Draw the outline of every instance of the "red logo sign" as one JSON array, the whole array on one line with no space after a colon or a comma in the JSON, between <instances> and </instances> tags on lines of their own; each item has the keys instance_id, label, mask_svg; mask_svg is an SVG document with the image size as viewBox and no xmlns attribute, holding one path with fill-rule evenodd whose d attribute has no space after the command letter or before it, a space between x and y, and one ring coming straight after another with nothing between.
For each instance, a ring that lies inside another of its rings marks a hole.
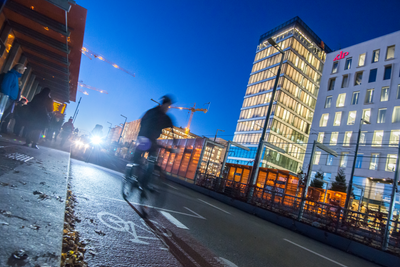
<instances>
[{"instance_id":1,"label":"red logo sign","mask_svg":"<svg viewBox=\"0 0 400 267\"><path fill-rule=\"evenodd\" d=\"M341 50L340 53L341 54L339 54L335 57L334 61L339 60L345 58L348 54L349 56L349 52L344 52L344 54Z\"/></svg>"}]
</instances>

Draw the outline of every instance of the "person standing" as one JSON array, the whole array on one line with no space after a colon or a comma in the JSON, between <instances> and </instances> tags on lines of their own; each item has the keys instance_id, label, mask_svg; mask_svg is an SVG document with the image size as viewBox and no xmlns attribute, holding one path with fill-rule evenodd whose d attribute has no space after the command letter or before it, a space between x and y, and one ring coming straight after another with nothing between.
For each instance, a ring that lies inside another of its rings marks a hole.
<instances>
[{"instance_id":1,"label":"person standing","mask_svg":"<svg viewBox=\"0 0 400 267\"><path fill-rule=\"evenodd\" d=\"M7 73L2 75L0 85L0 92L5 95L8 96L8 100L5 106L3 115L1 119L2 123L2 127L1 128L2 132L7 132L7 125L9 120L7 120L7 124L3 123L13 112L15 102L19 100L20 96L19 79L25 71L26 67L22 64L18 63L9 71Z\"/></svg>"},{"instance_id":2,"label":"person standing","mask_svg":"<svg viewBox=\"0 0 400 267\"><path fill-rule=\"evenodd\" d=\"M51 97L51 91L48 87L44 87L39 94L35 95L33 99L27 106L29 113L29 119L26 126L28 128L27 131L26 142L25 146L29 146L32 142L32 148L38 149L37 143L38 143L40 137L40 133L45 130L48 126L50 121L50 115L53 111L53 101Z\"/></svg>"}]
</instances>

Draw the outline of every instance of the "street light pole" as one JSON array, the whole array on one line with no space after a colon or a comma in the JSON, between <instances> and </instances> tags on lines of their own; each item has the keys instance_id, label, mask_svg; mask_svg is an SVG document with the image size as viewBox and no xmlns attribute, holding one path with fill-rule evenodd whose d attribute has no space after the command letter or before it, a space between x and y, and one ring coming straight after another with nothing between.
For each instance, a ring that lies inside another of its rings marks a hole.
<instances>
[{"instance_id":1,"label":"street light pole","mask_svg":"<svg viewBox=\"0 0 400 267\"><path fill-rule=\"evenodd\" d=\"M121 116L125 118L125 122L124 122L122 130L120 136L118 140L118 145L119 143L121 138L126 124L127 118L127 117L121 114Z\"/></svg>"},{"instance_id":2,"label":"street light pole","mask_svg":"<svg viewBox=\"0 0 400 267\"><path fill-rule=\"evenodd\" d=\"M217 129L214 140L215 143L216 141L218 131L225 132L224 130L218 129Z\"/></svg>"},{"instance_id":3,"label":"street light pole","mask_svg":"<svg viewBox=\"0 0 400 267\"><path fill-rule=\"evenodd\" d=\"M277 87L285 54L272 38L269 38L268 41L271 45L277 49L281 54L281 59L279 67L277 72L273 89L268 107L268 108L263 129L258 146L252 170L249 181L249 186L252 186L254 184L256 179L260 161L261 161L261 155L263 150L264 144L264 140L270 117ZM251 187L248 194L247 198L249 201L252 197L254 191L254 187Z\"/></svg>"},{"instance_id":4,"label":"street light pole","mask_svg":"<svg viewBox=\"0 0 400 267\"><path fill-rule=\"evenodd\" d=\"M347 211L350 199L351 193L352 193L353 179L356 163L358 152L359 145L361 133L361 130L363 122L367 123L365 124L369 124L371 123L367 121L362 118L361 117L357 140L353 162L351 173L350 177L349 184L347 191L346 199L344 208L345 210L345 214L344 219L346 219L347 215Z\"/></svg>"}]
</instances>

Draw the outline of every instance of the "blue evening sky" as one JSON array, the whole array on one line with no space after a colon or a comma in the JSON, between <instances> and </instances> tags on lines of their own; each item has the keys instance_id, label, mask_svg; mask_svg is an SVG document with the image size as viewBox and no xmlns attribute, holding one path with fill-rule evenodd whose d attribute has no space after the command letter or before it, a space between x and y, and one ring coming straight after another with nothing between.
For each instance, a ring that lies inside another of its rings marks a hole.
<instances>
[{"instance_id":1,"label":"blue evening sky","mask_svg":"<svg viewBox=\"0 0 400 267\"><path fill-rule=\"evenodd\" d=\"M192 121L192 133L213 137L217 129L223 129L226 133L218 133L225 139L232 140L260 35L298 15L331 49L336 50L396 31L400 30L400 21L398 13L400 9L400 0L362 1L284 1L250 0L245 1L231 0L147 0L143 1L125 0L112 1L84 0L75 1L88 10L84 45L120 66L136 74L135 78L97 59L91 60L83 55L79 79L91 86L106 90L110 94L103 94L87 89L88 96L78 92L77 101L82 97L79 113L75 125L82 130L91 131L97 123L103 125L106 133L110 121L114 125L124 122L120 114L127 116L129 122L138 119L147 110L155 105L150 99L158 99L163 95L169 93L176 96L177 106L190 107L195 103L200 108L205 108L207 102L212 102L208 114L196 112ZM171 110L177 126L185 127L189 117L187 111ZM73 115L77 103L71 102L67 108L67 118Z\"/></svg>"}]
</instances>

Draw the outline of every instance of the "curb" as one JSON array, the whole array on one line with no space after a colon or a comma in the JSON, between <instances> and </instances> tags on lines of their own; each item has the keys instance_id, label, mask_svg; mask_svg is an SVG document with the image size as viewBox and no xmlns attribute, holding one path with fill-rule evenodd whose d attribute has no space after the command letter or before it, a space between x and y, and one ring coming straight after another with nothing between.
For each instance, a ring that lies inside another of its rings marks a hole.
<instances>
[{"instance_id":1,"label":"curb","mask_svg":"<svg viewBox=\"0 0 400 267\"><path fill-rule=\"evenodd\" d=\"M400 266L400 257L391 254L383 251L378 250L360 243L346 238L333 233L322 230L309 225L278 214L229 197L210 190L171 176L167 174L167 178L171 181L208 196L226 204L265 220L318 241L338 249L380 265L387 267Z\"/></svg>"}]
</instances>

